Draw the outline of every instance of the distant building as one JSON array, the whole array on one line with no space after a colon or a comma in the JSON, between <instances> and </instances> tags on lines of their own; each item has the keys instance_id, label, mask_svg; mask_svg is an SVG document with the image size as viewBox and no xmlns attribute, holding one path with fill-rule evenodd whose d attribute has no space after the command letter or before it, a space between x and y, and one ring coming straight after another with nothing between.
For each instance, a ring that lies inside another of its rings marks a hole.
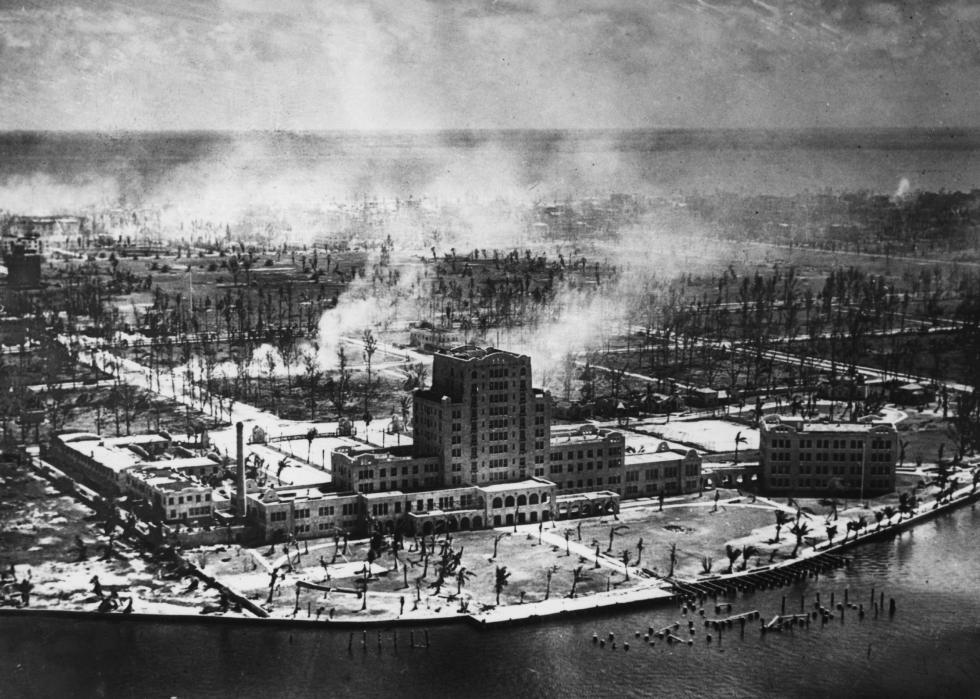
<instances>
[{"instance_id":1,"label":"distant building","mask_svg":"<svg viewBox=\"0 0 980 699\"><path fill-rule=\"evenodd\" d=\"M760 489L765 493L788 496L827 496L835 493L871 496L893 492L895 488L895 468L899 448L898 434L893 424L884 422L835 423L809 422L799 418L767 416L760 423Z\"/></svg>"},{"instance_id":2,"label":"distant building","mask_svg":"<svg viewBox=\"0 0 980 699\"><path fill-rule=\"evenodd\" d=\"M427 322L422 322L410 325L409 332L411 345L425 351L448 350L466 343L466 334L458 323L447 327L435 326Z\"/></svg>"}]
</instances>

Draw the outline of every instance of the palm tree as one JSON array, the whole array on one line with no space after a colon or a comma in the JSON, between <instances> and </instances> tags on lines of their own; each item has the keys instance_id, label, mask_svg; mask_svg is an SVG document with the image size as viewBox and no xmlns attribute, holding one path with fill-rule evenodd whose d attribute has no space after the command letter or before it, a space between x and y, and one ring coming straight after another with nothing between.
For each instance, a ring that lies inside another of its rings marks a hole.
<instances>
[{"instance_id":1,"label":"palm tree","mask_svg":"<svg viewBox=\"0 0 980 699\"><path fill-rule=\"evenodd\" d=\"M736 548L730 544L726 544L725 551L729 561L729 566L728 573L730 574L734 572L734 566L735 562L742 554L742 549Z\"/></svg>"},{"instance_id":2,"label":"palm tree","mask_svg":"<svg viewBox=\"0 0 980 699\"><path fill-rule=\"evenodd\" d=\"M311 456L311 450L313 441L317 438L318 434L315 427L311 427L306 434L306 439L308 443L308 455L307 460L309 463Z\"/></svg>"},{"instance_id":3,"label":"palm tree","mask_svg":"<svg viewBox=\"0 0 980 699\"><path fill-rule=\"evenodd\" d=\"M883 508L882 513L883 513L883 517L886 521L886 524L891 524L891 520L897 512L897 511L894 507L889 505Z\"/></svg>"},{"instance_id":4,"label":"palm tree","mask_svg":"<svg viewBox=\"0 0 980 699\"><path fill-rule=\"evenodd\" d=\"M826 527L826 531L829 544L832 545L834 539L838 532L838 527L835 525L831 525L827 524Z\"/></svg>"},{"instance_id":5,"label":"palm tree","mask_svg":"<svg viewBox=\"0 0 980 699\"><path fill-rule=\"evenodd\" d=\"M624 567L625 579L629 581L629 570L628 570L630 559L630 549L626 549L621 552L621 557Z\"/></svg>"},{"instance_id":6,"label":"palm tree","mask_svg":"<svg viewBox=\"0 0 980 699\"><path fill-rule=\"evenodd\" d=\"M610 528L609 539L609 545L605 552L608 553L613 550L613 544L614 538L617 533L622 530L629 529L628 525L621 524L619 525L615 525Z\"/></svg>"},{"instance_id":7,"label":"palm tree","mask_svg":"<svg viewBox=\"0 0 980 699\"><path fill-rule=\"evenodd\" d=\"M677 562L677 552L676 554L677 547L677 543L671 543L669 550L669 568L668 577L672 578L674 574L674 570Z\"/></svg>"},{"instance_id":8,"label":"palm tree","mask_svg":"<svg viewBox=\"0 0 980 699\"><path fill-rule=\"evenodd\" d=\"M571 589L569 595L570 598L574 598L577 586L581 582L591 579L583 573L583 566L578 566L573 572L573 580Z\"/></svg>"},{"instance_id":9,"label":"palm tree","mask_svg":"<svg viewBox=\"0 0 980 699\"><path fill-rule=\"evenodd\" d=\"M882 510L874 510L874 515L876 522L877 526L876 531L880 531L882 521L884 517L884 514Z\"/></svg>"},{"instance_id":10,"label":"palm tree","mask_svg":"<svg viewBox=\"0 0 980 699\"><path fill-rule=\"evenodd\" d=\"M739 461L739 444L747 444L747 438L743 436L741 431L736 433L734 441L735 445L734 456L734 464L738 465Z\"/></svg>"},{"instance_id":11,"label":"palm tree","mask_svg":"<svg viewBox=\"0 0 980 699\"><path fill-rule=\"evenodd\" d=\"M780 540L780 534L782 527L789 523L791 519L788 513L783 510L775 510L776 528L775 542L778 543Z\"/></svg>"},{"instance_id":12,"label":"palm tree","mask_svg":"<svg viewBox=\"0 0 980 699\"><path fill-rule=\"evenodd\" d=\"M790 530L792 534L796 537L796 542L793 550L790 556L791 558L795 558L804 537L811 531L808 525L798 519L793 525Z\"/></svg>"},{"instance_id":13,"label":"palm tree","mask_svg":"<svg viewBox=\"0 0 980 699\"><path fill-rule=\"evenodd\" d=\"M510 574L507 570L506 566L497 566L495 573L495 583L496 603L499 607L500 601L500 595L506 585L507 585Z\"/></svg>"},{"instance_id":14,"label":"palm tree","mask_svg":"<svg viewBox=\"0 0 980 699\"><path fill-rule=\"evenodd\" d=\"M364 394L364 406L365 414L368 413L369 398L372 390L372 358L377 349L378 341L373 335L370 329L365 329L362 338L364 349L364 356L366 363L367 379L367 383Z\"/></svg>"},{"instance_id":15,"label":"palm tree","mask_svg":"<svg viewBox=\"0 0 980 699\"><path fill-rule=\"evenodd\" d=\"M743 548L742 553L742 557L743 561L742 565L741 570L745 571L749 563L750 558L758 553L758 549L754 546L748 545Z\"/></svg>"}]
</instances>

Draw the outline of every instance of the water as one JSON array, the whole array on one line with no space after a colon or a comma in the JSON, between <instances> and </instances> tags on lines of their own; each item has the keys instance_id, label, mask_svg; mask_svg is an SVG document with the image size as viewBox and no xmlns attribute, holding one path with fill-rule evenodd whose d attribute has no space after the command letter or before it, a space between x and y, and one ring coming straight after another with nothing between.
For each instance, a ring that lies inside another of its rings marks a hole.
<instances>
[{"instance_id":1,"label":"water","mask_svg":"<svg viewBox=\"0 0 980 699\"><path fill-rule=\"evenodd\" d=\"M369 633L367 651L361 650L357 633L353 654L347 651L348 631L177 624L116 624L97 619L79 622L0 617L0 674L4 696L165 696L224 697L267 696L585 696L968 697L980 697L980 596L976 591L980 562L976 541L980 509L975 505L924 524L896 538L858 549L853 567L796 586L737 598L734 611L757 609L767 618L779 612L781 596L787 596L787 612L798 612L801 592L812 601L817 590L826 606L832 590L840 602L847 586L853 602L868 604L872 587L898 602L895 618L868 613L863 622L850 610L844 619L780 634L760 635L756 624L749 624L742 639L735 628L706 645L704 627L697 623L694 646L643 645L632 633L687 620L676 606L654 607L482 632L463 625L430 628L431 649L408 649L408 630L399 631L399 650L392 649L390 632L383 633L384 649L377 651L375 631ZM631 651L600 649L591 643L593 630L632 642Z\"/></svg>"},{"instance_id":2,"label":"water","mask_svg":"<svg viewBox=\"0 0 980 699\"><path fill-rule=\"evenodd\" d=\"M612 191L658 194L717 190L769 194L792 194L807 190L868 190L892 194L904 177L914 190L965 190L980 187L980 130L929 129L825 130L652 130L593 132L563 131L462 131L407 133L119 133L115 134L55 133L0 133L0 208L39 207L56 214L95 204L188 205L188 199L213 196L217 204L232 196L222 185L247 190L251 202L315 204L319 196L429 196L449 200L469 194L571 198ZM39 196L37 189L51 189L49 196Z\"/></svg>"}]
</instances>

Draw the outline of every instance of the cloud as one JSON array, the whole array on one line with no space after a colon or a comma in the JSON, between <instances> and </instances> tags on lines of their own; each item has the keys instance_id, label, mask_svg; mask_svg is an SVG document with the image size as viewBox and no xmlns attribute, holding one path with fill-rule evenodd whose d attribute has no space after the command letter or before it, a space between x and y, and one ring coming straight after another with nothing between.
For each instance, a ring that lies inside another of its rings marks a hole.
<instances>
[{"instance_id":1,"label":"cloud","mask_svg":"<svg viewBox=\"0 0 980 699\"><path fill-rule=\"evenodd\" d=\"M85 6L58 0L45 4L0 3L0 128L290 129L575 128L674 126L798 126L840 124L915 124L924 110L907 111L905 94L915 99L933 94L932 85L956 81L942 69L954 66L978 80L980 16L967 0L943 0L934 3L778 0L680 0L652 3L641 0L542 0L520 4L501 0L407 0L397 3L369 0L347 2L228 0L216 3L95 0ZM948 123L974 124L976 112L949 98L928 112ZM884 69L896 74L886 89L868 88L869 78Z\"/></svg>"}]
</instances>

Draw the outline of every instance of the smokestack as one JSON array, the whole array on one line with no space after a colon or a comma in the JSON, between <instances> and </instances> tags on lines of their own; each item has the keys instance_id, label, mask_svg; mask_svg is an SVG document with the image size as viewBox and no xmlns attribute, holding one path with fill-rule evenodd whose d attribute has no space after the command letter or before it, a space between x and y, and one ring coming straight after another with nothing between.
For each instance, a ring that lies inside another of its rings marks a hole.
<instances>
[{"instance_id":1,"label":"smokestack","mask_svg":"<svg viewBox=\"0 0 980 699\"><path fill-rule=\"evenodd\" d=\"M238 513L241 518L245 520L246 512L246 492L245 477L243 423L240 421L236 423L236 448L238 497Z\"/></svg>"}]
</instances>

